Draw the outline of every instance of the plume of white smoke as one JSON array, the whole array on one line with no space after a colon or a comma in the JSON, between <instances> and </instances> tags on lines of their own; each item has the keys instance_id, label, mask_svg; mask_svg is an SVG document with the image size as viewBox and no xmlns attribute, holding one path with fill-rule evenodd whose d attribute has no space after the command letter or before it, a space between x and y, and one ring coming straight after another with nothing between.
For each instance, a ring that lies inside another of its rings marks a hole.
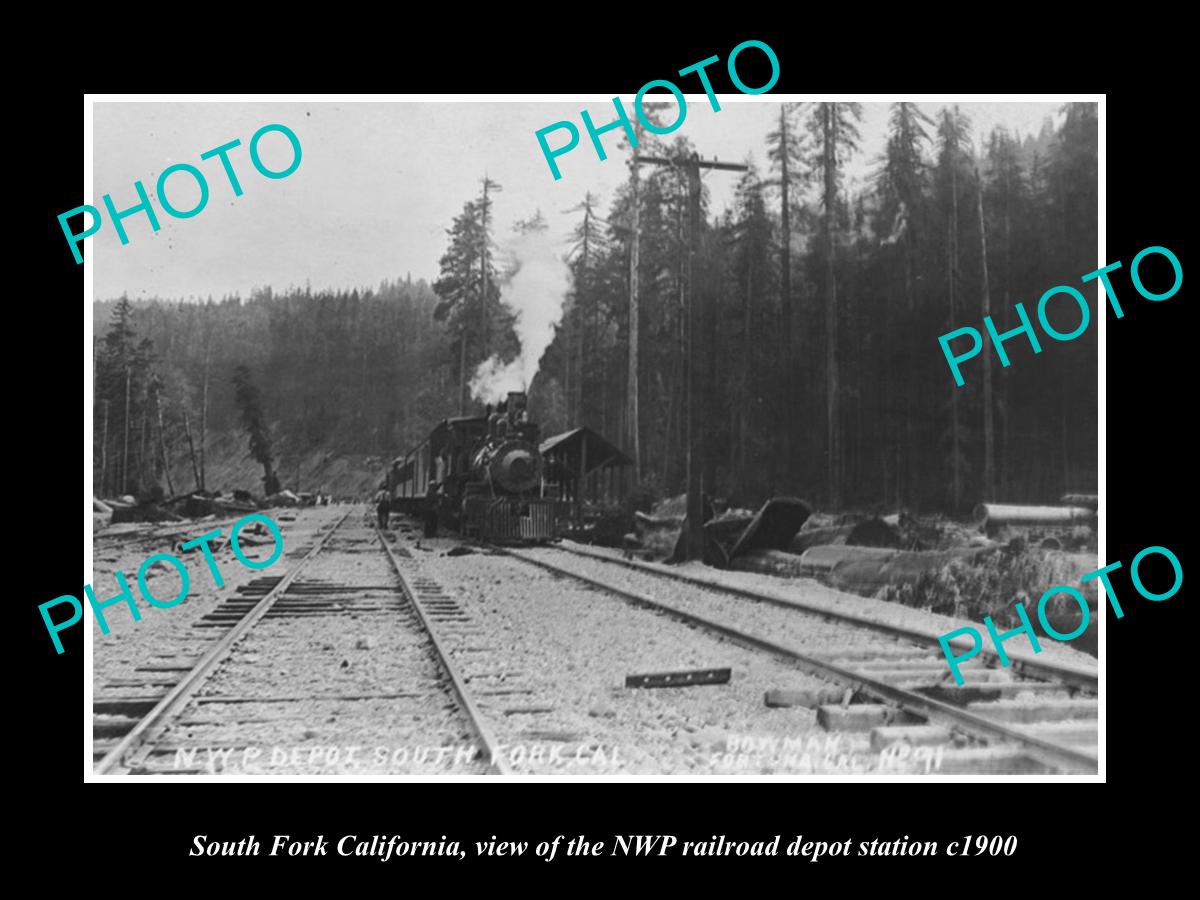
<instances>
[{"instance_id":1,"label":"plume of white smoke","mask_svg":"<svg viewBox=\"0 0 1200 900\"><path fill-rule=\"evenodd\" d=\"M548 233L532 231L514 238L503 248L516 261L517 269L501 289L501 302L515 315L514 330L520 346L518 358L503 363L497 354L479 364L470 383L472 397L484 403L494 403L504 399L508 391L526 391L538 370L541 358L553 339L562 315L571 278L570 271Z\"/></svg>"}]
</instances>

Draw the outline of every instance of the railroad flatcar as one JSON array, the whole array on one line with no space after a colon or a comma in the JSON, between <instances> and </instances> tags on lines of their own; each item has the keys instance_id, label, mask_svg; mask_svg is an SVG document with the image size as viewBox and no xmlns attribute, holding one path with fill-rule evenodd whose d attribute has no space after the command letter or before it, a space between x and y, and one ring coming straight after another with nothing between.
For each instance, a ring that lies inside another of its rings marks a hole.
<instances>
[{"instance_id":1,"label":"railroad flatcar","mask_svg":"<svg viewBox=\"0 0 1200 900\"><path fill-rule=\"evenodd\" d=\"M562 502L545 485L538 426L527 419L525 393L512 391L497 409L481 416L449 418L437 424L424 442L393 461L385 478L392 509L423 519L427 536L435 536L439 529L458 531L461 535L497 542L545 541L560 538L560 519L564 519Z\"/></svg>"}]
</instances>

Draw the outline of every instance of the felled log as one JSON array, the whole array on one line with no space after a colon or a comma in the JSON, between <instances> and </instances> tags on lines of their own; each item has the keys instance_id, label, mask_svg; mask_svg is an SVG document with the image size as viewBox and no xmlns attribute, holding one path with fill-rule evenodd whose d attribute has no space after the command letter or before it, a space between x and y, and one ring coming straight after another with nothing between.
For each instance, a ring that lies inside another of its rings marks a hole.
<instances>
[{"instance_id":1,"label":"felled log","mask_svg":"<svg viewBox=\"0 0 1200 900\"><path fill-rule=\"evenodd\" d=\"M169 502L176 512L180 512L185 516L191 518L200 518L214 513L214 500L200 492L195 492L189 495L174 498Z\"/></svg>"},{"instance_id":2,"label":"felled log","mask_svg":"<svg viewBox=\"0 0 1200 900\"><path fill-rule=\"evenodd\" d=\"M827 526L811 529L798 533L791 542L788 549L790 553L801 554L811 547L816 546L846 544L846 538L852 526Z\"/></svg>"},{"instance_id":3,"label":"felled log","mask_svg":"<svg viewBox=\"0 0 1200 900\"><path fill-rule=\"evenodd\" d=\"M142 516L142 521L153 522L171 521L174 522L184 521L184 517L164 507L153 504L149 504L140 508Z\"/></svg>"},{"instance_id":4,"label":"felled log","mask_svg":"<svg viewBox=\"0 0 1200 900\"><path fill-rule=\"evenodd\" d=\"M112 504L112 515L110 521L113 524L140 522L144 520L138 507L134 506Z\"/></svg>"},{"instance_id":5,"label":"felled log","mask_svg":"<svg viewBox=\"0 0 1200 900\"><path fill-rule=\"evenodd\" d=\"M1098 510L1098 496L1094 494L1067 494L1060 498L1060 503L1069 506L1084 507L1093 510Z\"/></svg>"},{"instance_id":6,"label":"felled log","mask_svg":"<svg viewBox=\"0 0 1200 900\"><path fill-rule=\"evenodd\" d=\"M842 565L868 561L880 563L890 560L900 552L890 548L883 548L837 545L822 545L811 548L799 557L808 574L824 574Z\"/></svg>"},{"instance_id":7,"label":"felled log","mask_svg":"<svg viewBox=\"0 0 1200 900\"><path fill-rule=\"evenodd\" d=\"M914 583L924 574L937 571L955 559L973 560L981 553L988 552L988 548L960 548L942 551L911 551L849 546L818 546L808 550L799 559L799 569L801 574L820 578L823 582L839 589L865 596L872 596L883 586Z\"/></svg>"},{"instance_id":8,"label":"felled log","mask_svg":"<svg viewBox=\"0 0 1200 900\"><path fill-rule=\"evenodd\" d=\"M792 578L813 574L802 566L800 556L786 551L770 550L753 550L741 554L730 561L729 565L731 569Z\"/></svg>"},{"instance_id":9,"label":"felled log","mask_svg":"<svg viewBox=\"0 0 1200 900\"><path fill-rule=\"evenodd\" d=\"M93 530L97 531L111 524L114 512L113 508L96 498L93 498Z\"/></svg>"},{"instance_id":10,"label":"felled log","mask_svg":"<svg viewBox=\"0 0 1200 900\"><path fill-rule=\"evenodd\" d=\"M982 503L975 508L974 516L984 527L1024 525L1067 526L1078 523L1086 524L1095 520L1097 514L1095 509L1091 509L1081 506L1034 506L988 503Z\"/></svg>"},{"instance_id":11,"label":"felled log","mask_svg":"<svg viewBox=\"0 0 1200 900\"><path fill-rule=\"evenodd\" d=\"M800 555L812 547L834 545L838 546L847 545L866 547L878 547L899 548L902 544L901 534L897 528L878 518L872 518L856 523L812 529L798 533L790 543L787 550Z\"/></svg>"}]
</instances>

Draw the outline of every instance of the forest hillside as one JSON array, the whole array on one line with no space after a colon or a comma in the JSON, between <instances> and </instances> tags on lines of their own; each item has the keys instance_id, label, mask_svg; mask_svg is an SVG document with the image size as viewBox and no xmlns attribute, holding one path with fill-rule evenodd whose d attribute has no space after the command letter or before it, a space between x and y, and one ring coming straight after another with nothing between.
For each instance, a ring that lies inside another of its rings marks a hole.
<instances>
[{"instance_id":1,"label":"forest hillside","mask_svg":"<svg viewBox=\"0 0 1200 900\"><path fill-rule=\"evenodd\" d=\"M864 184L847 185L843 169L859 149L857 103L817 103L779 106L778 127L753 155L770 163L743 173L731 208L713 213L705 191L694 236L683 166L638 166L613 197L579 196L574 241L550 260L528 249L546 229L541 215L485 177L446 229L445 249L433 283L405 276L376 285L323 290L275 285L224 298L99 298L95 306L94 477L100 496L240 488L262 493L270 484L354 496L369 490L377 466L418 441L441 418L479 407L489 377L527 377L532 412L547 434L588 424L636 459L636 480L658 494L678 493L683 483L685 296L689 290L713 312L697 342L711 362L702 391L705 490L747 507L774 493L794 493L830 507L894 507L961 512L985 497L1040 502L1096 488L1096 327L1035 357L1021 338L1008 343L1013 366L993 366L994 390L986 403L978 377L956 389L937 343L938 336L962 325L979 326L986 302L1002 332L1016 325L1015 302L1031 311L1044 291L1097 268L1097 118L1094 104L1070 104L1037 135L1019 137L999 129L979 140L961 109L948 105L933 119L910 102L891 105L886 148ZM642 133L644 145L680 161L695 150L686 138L660 139ZM502 202L525 216L512 234L494 234L495 207ZM511 302L519 282L542 317L532 325ZM687 250L694 237L698 250L688 284Z\"/></svg>"}]
</instances>

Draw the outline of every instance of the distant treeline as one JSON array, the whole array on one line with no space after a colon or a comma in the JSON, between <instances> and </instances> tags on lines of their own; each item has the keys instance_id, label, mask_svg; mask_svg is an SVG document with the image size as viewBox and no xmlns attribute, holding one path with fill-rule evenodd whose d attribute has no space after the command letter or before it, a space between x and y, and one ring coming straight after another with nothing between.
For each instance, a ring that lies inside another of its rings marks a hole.
<instances>
[{"instance_id":1,"label":"distant treeline","mask_svg":"<svg viewBox=\"0 0 1200 900\"><path fill-rule=\"evenodd\" d=\"M424 280L382 283L377 290L330 293L296 289L281 295L265 289L244 302L236 298L204 302L122 301L96 304L97 350L94 461L97 490L106 493L150 493L155 483L174 491L191 490L204 481L206 433L240 430L243 424L233 380L239 366L246 365L272 433L277 456L302 455L319 446L331 451L388 454L416 440L424 425L448 414L457 388L444 364L444 334L431 315L438 300ZM163 457L173 461L170 487Z\"/></svg>"},{"instance_id":2,"label":"distant treeline","mask_svg":"<svg viewBox=\"0 0 1200 900\"><path fill-rule=\"evenodd\" d=\"M979 139L965 114L950 106L931 121L913 104L892 105L887 146L866 186L848 192L842 174L858 144L856 103L781 105L777 127L760 154L770 165L741 175L732 209L714 218L703 191L692 276L696 301L709 311L695 337L711 364L700 402L708 492L750 505L775 492L792 492L826 505L963 509L989 494L1013 500L1044 499L1096 487L1096 328L1039 355L1010 341L1011 368L994 367L992 489L985 487L985 414L979 377L956 389L936 337L965 323L979 327L986 280L992 314L1003 331L1015 325L1014 302L1032 306L1049 286L1074 283L1097 266L1097 122L1094 104L1068 104L1062 124L1020 141L1001 129ZM246 301L97 303L96 474L109 493L164 483L163 458L190 460L171 474L188 489L203 475L203 430L238 428L232 372L246 363L278 446L388 455L412 445L439 419L459 412L474 367L493 353L514 353L511 318L499 303L505 265L491 238L495 205L520 203L489 180L450 226L437 282L390 281L369 292L257 291ZM564 318L530 390L532 410L548 434L584 423L596 429L637 459L637 477L653 490L674 494L684 482L684 356L690 228L687 183L682 167L641 165L604 208L595 196L582 197L569 261L575 280ZM684 137L658 145L643 131L643 151L679 159L695 150ZM515 230L545 228L538 210ZM636 310L636 345L631 340L631 308ZM718 172L704 177L739 179L738 173Z\"/></svg>"}]
</instances>

